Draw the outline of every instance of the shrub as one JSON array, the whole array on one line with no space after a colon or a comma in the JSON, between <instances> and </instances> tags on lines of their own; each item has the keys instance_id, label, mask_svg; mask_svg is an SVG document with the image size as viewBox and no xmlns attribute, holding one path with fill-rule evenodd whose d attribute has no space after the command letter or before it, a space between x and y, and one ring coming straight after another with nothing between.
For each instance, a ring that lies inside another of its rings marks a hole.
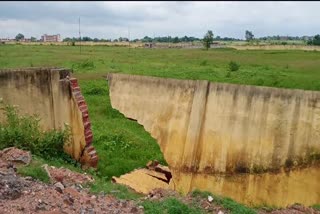
<instances>
[{"instance_id":1,"label":"shrub","mask_svg":"<svg viewBox=\"0 0 320 214\"><path fill-rule=\"evenodd\" d=\"M239 70L240 65L237 63L233 61L230 61L229 66L229 70L231 71L235 71Z\"/></svg>"},{"instance_id":2,"label":"shrub","mask_svg":"<svg viewBox=\"0 0 320 214\"><path fill-rule=\"evenodd\" d=\"M4 123L0 123L0 149L13 146L22 149L31 151L31 153L47 159L48 157L53 158L63 158L67 160L71 159L63 150L65 143L69 143L70 135L70 130L67 125L63 131L59 130L54 130L42 131L39 124L40 119L35 116L19 116L17 108L10 105L6 105L2 108L7 119Z\"/></svg>"},{"instance_id":3,"label":"shrub","mask_svg":"<svg viewBox=\"0 0 320 214\"><path fill-rule=\"evenodd\" d=\"M204 60L200 62L200 66L206 66L207 64L207 60Z\"/></svg>"},{"instance_id":4,"label":"shrub","mask_svg":"<svg viewBox=\"0 0 320 214\"><path fill-rule=\"evenodd\" d=\"M82 62L78 63L72 65L72 69L86 69L90 70L95 68L94 62L88 59Z\"/></svg>"},{"instance_id":5,"label":"shrub","mask_svg":"<svg viewBox=\"0 0 320 214\"><path fill-rule=\"evenodd\" d=\"M71 44L73 46L75 46L75 41L72 41Z\"/></svg>"}]
</instances>

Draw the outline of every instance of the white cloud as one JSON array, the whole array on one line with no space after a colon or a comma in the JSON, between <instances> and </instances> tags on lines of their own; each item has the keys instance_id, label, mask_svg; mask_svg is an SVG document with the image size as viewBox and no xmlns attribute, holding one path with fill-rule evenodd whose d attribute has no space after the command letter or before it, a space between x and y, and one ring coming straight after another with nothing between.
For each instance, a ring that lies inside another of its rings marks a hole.
<instances>
[{"instance_id":1,"label":"white cloud","mask_svg":"<svg viewBox=\"0 0 320 214\"><path fill-rule=\"evenodd\" d=\"M131 38L140 38L146 35L151 36L185 36L183 35L202 37L207 30L212 29L215 35L243 38L245 29L252 30L255 36L278 35L312 35L319 34L320 2L17 2L0 2L0 37L12 37L21 32L27 37L34 36L40 37L43 33L59 33L64 37L78 37L78 17L81 16L82 35L101 38L115 38L127 36L129 27Z\"/></svg>"}]
</instances>

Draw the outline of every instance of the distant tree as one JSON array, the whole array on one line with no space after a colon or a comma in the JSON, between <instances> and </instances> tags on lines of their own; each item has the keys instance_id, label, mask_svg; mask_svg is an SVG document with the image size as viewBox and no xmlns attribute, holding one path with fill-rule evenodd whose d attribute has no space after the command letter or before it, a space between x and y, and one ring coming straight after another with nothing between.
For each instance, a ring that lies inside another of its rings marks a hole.
<instances>
[{"instance_id":1,"label":"distant tree","mask_svg":"<svg viewBox=\"0 0 320 214\"><path fill-rule=\"evenodd\" d=\"M203 44L207 51L209 49L211 44L213 41L213 34L211 30L208 30L208 31L205 35L203 39Z\"/></svg>"},{"instance_id":2,"label":"distant tree","mask_svg":"<svg viewBox=\"0 0 320 214\"><path fill-rule=\"evenodd\" d=\"M320 35L316 35L313 39L313 45L320 45Z\"/></svg>"},{"instance_id":3,"label":"distant tree","mask_svg":"<svg viewBox=\"0 0 320 214\"><path fill-rule=\"evenodd\" d=\"M91 41L93 40L89 37L87 36L83 36L85 37L82 37L82 41Z\"/></svg>"},{"instance_id":4,"label":"distant tree","mask_svg":"<svg viewBox=\"0 0 320 214\"><path fill-rule=\"evenodd\" d=\"M153 39L147 36L145 36L142 40L142 42L152 42L153 40Z\"/></svg>"},{"instance_id":5,"label":"distant tree","mask_svg":"<svg viewBox=\"0 0 320 214\"><path fill-rule=\"evenodd\" d=\"M93 41L95 42L99 42L99 39L98 38L94 38Z\"/></svg>"},{"instance_id":6,"label":"distant tree","mask_svg":"<svg viewBox=\"0 0 320 214\"><path fill-rule=\"evenodd\" d=\"M180 38L176 37L173 39L173 43L179 43L179 39Z\"/></svg>"},{"instance_id":7,"label":"distant tree","mask_svg":"<svg viewBox=\"0 0 320 214\"><path fill-rule=\"evenodd\" d=\"M253 39L254 37L253 33L250 31L246 30L245 33L245 37L247 41L249 41Z\"/></svg>"},{"instance_id":8,"label":"distant tree","mask_svg":"<svg viewBox=\"0 0 320 214\"><path fill-rule=\"evenodd\" d=\"M31 42L35 42L37 39L35 37L31 37Z\"/></svg>"},{"instance_id":9,"label":"distant tree","mask_svg":"<svg viewBox=\"0 0 320 214\"><path fill-rule=\"evenodd\" d=\"M63 39L63 42L67 42L72 41L72 39L68 37L67 37Z\"/></svg>"},{"instance_id":10,"label":"distant tree","mask_svg":"<svg viewBox=\"0 0 320 214\"><path fill-rule=\"evenodd\" d=\"M113 42L118 42L118 39L114 39Z\"/></svg>"},{"instance_id":11,"label":"distant tree","mask_svg":"<svg viewBox=\"0 0 320 214\"><path fill-rule=\"evenodd\" d=\"M320 45L320 35L318 35L320 34L316 35L306 43L309 45Z\"/></svg>"},{"instance_id":12,"label":"distant tree","mask_svg":"<svg viewBox=\"0 0 320 214\"><path fill-rule=\"evenodd\" d=\"M22 39L24 39L24 35L20 33L18 34L17 34L15 38L17 42L18 41Z\"/></svg>"}]
</instances>

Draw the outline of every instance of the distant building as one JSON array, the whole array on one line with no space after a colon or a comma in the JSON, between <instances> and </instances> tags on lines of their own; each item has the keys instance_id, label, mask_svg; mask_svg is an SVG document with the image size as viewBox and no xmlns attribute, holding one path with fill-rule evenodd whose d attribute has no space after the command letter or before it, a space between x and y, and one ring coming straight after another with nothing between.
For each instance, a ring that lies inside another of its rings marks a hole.
<instances>
[{"instance_id":1,"label":"distant building","mask_svg":"<svg viewBox=\"0 0 320 214\"><path fill-rule=\"evenodd\" d=\"M41 41L46 42L60 42L61 40L60 34L54 35L49 35L45 34L41 36Z\"/></svg>"},{"instance_id":2,"label":"distant building","mask_svg":"<svg viewBox=\"0 0 320 214\"><path fill-rule=\"evenodd\" d=\"M146 48L154 48L155 46L155 44L153 43L145 43L144 46Z\"/></svg>"},{"instance_id":3,"label":"distant building","mask_svg":"<svg viewBox=\"0 0 320 214\"><path fill-rule=\"evenodd\" d=\"M31 39L25 38L18 40L21 42L31 42Z\"/></svg>"},{"instance_id":4,"label":"distant building","mask_svg":"<svg viewBox=\"0 0 320 214\"><path fill-rule=\"evenodd\" d=\"M1 43L2 42L6 42L13 41L13 39L5 38L0 38Z\"/></svg>"}]
</instances>

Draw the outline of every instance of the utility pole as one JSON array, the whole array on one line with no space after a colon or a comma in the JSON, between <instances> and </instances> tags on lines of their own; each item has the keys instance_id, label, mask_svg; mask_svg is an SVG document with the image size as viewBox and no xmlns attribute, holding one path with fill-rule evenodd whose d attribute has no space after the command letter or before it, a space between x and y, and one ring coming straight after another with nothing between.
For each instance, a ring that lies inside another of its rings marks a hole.
<instances>
[{"instance_id":1,"label":"utility pole","mask_svg":"<svg viewBox=\"0 0 320 214\"><path fill-rule=\"evenodd\" d=\"M80 24L80 15L79 17L79 32L80 46L80 56L81 54L81 37Z\"/></svg>"},{"instance_id":2,"label":"utility pole","mask_svg":"<svg viewBox=\"0 0 320 214\"><path fill-rule=\"evenodd\" d=\"M130 49L130 27L128 27L128 37L129 47L129 51Z\"/></svg>"}]
</instances>

